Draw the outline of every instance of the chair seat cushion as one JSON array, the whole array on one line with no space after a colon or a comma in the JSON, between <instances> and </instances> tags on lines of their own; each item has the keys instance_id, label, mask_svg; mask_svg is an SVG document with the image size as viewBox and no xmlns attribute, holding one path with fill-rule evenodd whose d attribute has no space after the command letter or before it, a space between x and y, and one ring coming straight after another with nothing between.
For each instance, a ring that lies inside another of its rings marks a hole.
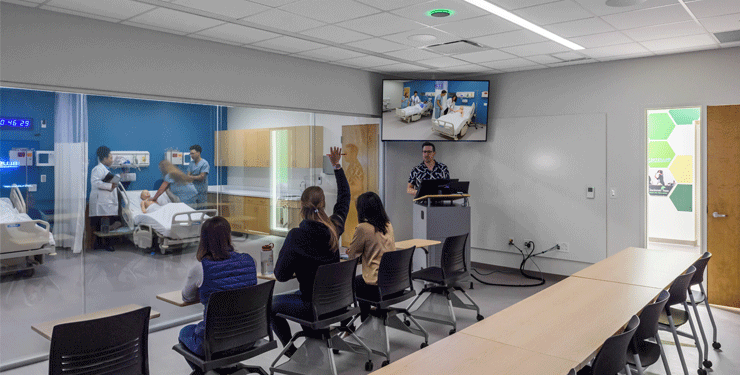
<instances>
[{"instance_id":1,"label":"chair seat cushion","mask_svg":"<svg viewBox=\"0 0 740 375\"><path fill-rule=\"evenodd\" d=\"M688 322L688 314L685 310L681 309L674 308L670 308L672 319L673 317L674 326L678 327ZM666 312L664 309L661 313L659 320L659 324L665 326L670 326Z\"/></svg>"},{"instance_id":2,"label":"chair seat cushion","mask_svg":"<svg viewBox=\"0 0 740 375\"><path fill-rule=\"evenodd\" d=\"M643 368L651 365L657 362L660 358L660 348L658 344L647 341L642 341L644 342L638 344L638 353L640 360L641 364ZM626 358L627 363L631 365L635 366L633 354L629 349Z\"/></svg>"},{"instance_id":3,"label":"chair seat cushion","mask_svg":"<svg viewBox=\"0 0 740 375\"><path fill-rule=\"evenodd\" d=\"M706 296L700 291L693 290L689 290L692 295L696 304L700 304L700 303L704 302ZM690 306L692 304L691 300L687 297L687 302Z\"/></svg>"},{"instance_id":4,"label":"chair seat cushion","mask_svg":"<svg viewBox=\"0 0 740 375\"><path fill-rule=\"evenodd\" d=\"M442 269L438 267L428 267L412 273L411 277L415 280L421 280L438 283L444 283L444 277Z\"/></svg>"}]
</instances>

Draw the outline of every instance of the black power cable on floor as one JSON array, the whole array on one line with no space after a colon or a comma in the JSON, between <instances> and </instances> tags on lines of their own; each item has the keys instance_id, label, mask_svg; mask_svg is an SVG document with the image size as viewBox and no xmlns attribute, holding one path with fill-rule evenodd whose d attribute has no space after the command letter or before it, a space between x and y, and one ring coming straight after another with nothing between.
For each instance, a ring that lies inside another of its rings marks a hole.
<instances>
[{"instance_id":1,"label":"black power cable on floor","mask_svg":"<svg viewBox=\"0 0 740 375\"><path fill-rule=\"evenodd\" d=\"M527 279L537 280L537 283L529 284L512 284L494 283L483 281L474 274L470 275L479 282L485 285L511 287L531 287L540 286L545 284L545 280L542 275L542 271L536 263L533 258L558 248L560 247L557 245L539 253L534 254L535 249L535 245L533 241L530 240L531 248L528 254L526 254L512 242L510 245L514 246L521 254L523 258L519 268L519 273ZM526 273L524 269L528 260L531 260L539 272L539 277L533 276ZM514 272L495 271L485 274L473 268L473 271L479 275L486 276L496 273L512 273Z\"/></svg>"}]
</instances>

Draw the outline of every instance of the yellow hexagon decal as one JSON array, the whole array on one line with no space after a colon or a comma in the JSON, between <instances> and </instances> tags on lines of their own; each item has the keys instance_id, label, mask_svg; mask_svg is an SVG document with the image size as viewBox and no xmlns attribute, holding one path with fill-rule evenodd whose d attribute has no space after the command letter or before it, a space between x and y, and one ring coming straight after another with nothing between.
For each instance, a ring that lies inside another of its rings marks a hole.
<instances>
[{"instance_id":1,"label":"yellow hexagon decal","mask_svg":"<svg viewBox=\"0 0 740 375\"><path fill-rule=\"evenodd\" d=\"M693 160L693 156L689 155L680 155L675 157L672 163L669 168L677 183L692 184L694 179Z\"/></svg>"}]
</instances>

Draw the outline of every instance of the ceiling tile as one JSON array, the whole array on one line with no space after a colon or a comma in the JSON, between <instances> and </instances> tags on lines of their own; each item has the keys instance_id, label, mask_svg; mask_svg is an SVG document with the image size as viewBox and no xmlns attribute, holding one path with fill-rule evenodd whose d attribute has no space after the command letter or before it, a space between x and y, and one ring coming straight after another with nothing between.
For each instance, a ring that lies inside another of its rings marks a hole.
<instances>
[{"instance_id":1,"label":"ceiling tile","mask_svg":"<svg viewBox=\"0 0 740 375\"><path fill-rule=\"evenodd\" d=\"M39 8L55 12L75 15L83 17L101 20L116 23L122 20L119 18L112 18L94 14L86 13L79 11L69 9L61 8L54 7L45 5L41 5ZM29 3L24 4L18 4L33 7L37 7L39 4ZM2 2L9 2L8 0L2 0ZM15 2L10 2L15 4Z\"/></svg>"},{"instance_id":2,"label":"ceiling tile","mask_svg":"<svg viewBox=\"0 0 740 375\"><path fill-rule=\"evenodd\" d=\"M705 33L705 31L703 27L692 20L692 21L681 22L672 24L667 24L634 29L626 30L621 31L626 35L636 41L643 41L659 39L663 39L687 35L693 35Z\"/></svg>"},{"instance_id":3,"label":"ceiling tile","mask_svg":"<svg viewBox=\"0 0 740 375\"><path fill-rule=\"evenodd\" d=\"M200 0L173 0L171 3L180 5L199 10L217 14L224 16L238 19L259 13L271 9L270 7L251 2L252 1L236 0L210 0L206 1Z\"/></svg>"},{"instance_id":4,"label":"ceiling tile","mask_svg":"<svg viewBox=\"0 0 740 375\"><path fill-rule=\"evenodd\" d=\"M310 57L323 60L324 61L336 61L359 57L366 56L366 55L361 53L349 50L336 47L327 47L299 53L298 55Z\"/></svg>"},{"instance_id":5,"label":"ceiling tile","mask_svg":"<svg viewBox=\"0 0 740 375\"><path fill-rule=\"evenodd\" d=\"M533 43L547 41L548 39L528 30L519 30L515 31L507 32L472 39L472 41L494 48L499 48Z\"/></svg>"},{"instance_id":6,"label":"ceiling tile","mask_svg":"<svg viewBox=\"0 0 740 375\"><path fill-rule=\"evenodd\" d=\"M36 4L32 6L35 6L39 6L37 5L43 3L47 0L31 0L21 1L17 1L1 0L4 2L28 6L31 6L29 3L31 3Z\"/></svg>"},{"instance_id":7,"label":"ceiling tile","mask_svg":"<svg viewBox=\"0 0 740 375\"><path fill-rule=\"evenodd\" d=\"M562 60L554 57L550 55L539 55L537 56L531 56L527 57L528 60L541 64L546 64L561 63L564 61Z\"/></svg>"},{"instance_id":8,"label":"ceiling tile","mask_svg":"<svg viewBox=\"0 0 740 375\"><path fill-rule=\"evenodd\" d=\"M710 35L706 34L698 35L686 36L647 41L640 43L645 47L654 52L669 50L674 50L710 46L717 46L717 43Z\"/></svg>"},{"instance_id":9,"label":"ceiling tile","mask_svg":"<svg viewBox=\"0 0 740 375\"><path fill-rule=\"evenodd\" d=\"M552 56L562 60L570 60L579 59L585 57L585 56L577 52L571 51L570 52L556 53L550 55ZM530 57L528 57L528 59L533 59Z\"/></svg>"},{"instance_id":10,"label":"ceiling tile","mask_svg":"<svg viewBox=\"0 0 740 375\"><path fill-rule=\"evenodd\" d=\"M396 51L409 48L408 46L383 39L377 38L370 39L349 43L346 44L346 45L371 51L381 53L387 52Z\"/></svg>"},{"instance_id":11,"label":"ceiling tile","mask_svg":"<svg viewBox=\"0 0 740 375\"><path fill-rule=\"evenodd\" d=\"M639 54L649 52L647 49L638 43L630 43L610 46L590 49L579 51L588 56L595 58L609 57L614 56Z\"/></svg>"},{"instance_id":12,"label":"ceiling tile","mask_svg":"<svg viewBox=\"0 0 740 375\"><path fill-rule=\"evenodd\" d=\"M201 31L195 34L212 38L221 39L236 43L247 44L259 41L275 38L281 36L280 34L273 33L248 27L235 24L227 24L229 23Z\"/></svg>"},{"instance_id":13,"label":"ceiling tile","mask_svg":"<svg viewBox=\"0 0 740 375\"><path fill-rule=\"evenodd\" d=\"M356 0L362 3L387 11L402 8L421 3L427 2L430 0Z\"/></svg>"},{"instance_id":14,"label":"ceiling tile","mask_svg":"<svg viewBox=\"0 0 740 375\"><path fill-rule=\"evenodd\" d=\"M392 13L417 22L430 26L442 24L491 14L477 7L460 0L434 0L436 1L427 2L392 11ZM433 17L426 14L433 9L450 9L454 11L453 15L446 17Z\"/></svg>"},{"instance_id":15,"label":"ceiling tile","mask_svg":"<svg viewBox=\"0 0 740 375\"><path fill-rule=\"evenodd\" d=\"M370 38L370 35L365 34L332 25L328 25L317 28L304 31L301 34L336 43L345 43Z\"/></svg>"},{"instance_id":16,"label":"ceiling tile","mask_svg":"<svg viewBox=\"0 0 740 375\"><path fill-rule=\"evenodd\" d=\"M179 35L184 35L189 34L188 32L178 31L180 30L175 30L163 27L153 26L155 25L142 24L129 21L124 21L120 23L122 24L152 30Z\"/></svg>"},{"instance_id":17,"label":"ceiling tile","mask_svg":"<svg viewBox=\"0 0 740 375\"><path fill-rule=\"evenodd\" d=\"M410 61L415 61L435 58L437 57L441 57L441 55L427 50L416 48L412 48L410 49L404 50L386 53L386 55Z\"/></svg>"},{"instance_id":18,"label":"ceiling tile","mask_svg":"<svg viewBox=\"0 0 740 375\"><path fill-rule=\"evenodd\" d=\"M186 35L191 38L205 40L218 43L233 45L237 46L241 46L245 43L236 42L223 39L215 38L207 36L196 34L188 34L190 35Z\"/></svg>"},{"instance_id":19,"label":"ceiling tile","mask_svg":"<svg viewBox=\"0 0 740 375\"><path fill-rule=\"evenodd\" d=\"M328 23L335 23L374 14L380 12L380 10L368 6L364 4L349 0L302 0L281 7L280 9L302 16L307 17Z\"/></svg>"},{"instance_id":20,"label":"ceiling tile","mask_svg":"<svg viewBox=\"0 0 740 375\"><path fill-rule=\"evenodd\" d=\"M434 26L434 28L453 34L461 38L471 38L498 33L520 29L518 26L495 15L487 15L489 16L478 17Z\"/></svg>"},{"instance_id":21,"label":"ceiling tile","mask_svg":"<svg viewBox=\"0 0 740 375\"><path fill-rule=\"evenodd\" d=\"M437 44L450 42L460 40L456 36L430 27L384 36L383 38L407 45L407 46L420 47ZM430 41L419 41L408 39L415 35L430 35L435 37L437 39Z\"/></svg>"},{"instance_id":22,"label":"ceiling tile","mask_svg":"<svg viewBox=\"0 0 740 375\"><path fill-rule=\"evenodd\" d=\"M403 63L398 63L400 64L395 64L387 65L376 67L374 69L385 72L412 72L428 70L427 68L421 67L416 65Z\"/></svg>"},{"instance_id":23,"label":"ceiling tile","mask_svg":"<svg viewBox=\"0 0 740 375\"><path fill-rule=\"evenodd\" d=\"M354 58L340 61L343 64L361 67L374 67L399 63L396 61L374 56L364 56L362 57Z\"/></svg>"},{"instance_id":24,"label":"ceiling tile","mask_svg":"<svg viewBox=\"0 0 740 375\"><path fill-rule=\"evenodd\" d=\"M418 63L436 67L439 68L444 68L459 65L465 65L469 63L461 60L446 56L436 58L423 60L418 61Z\"/></svg>"},{"instance_id":25,"label":"ceiling tile","mask_svg":"<svg viewBox=\"0 0 740 375\"><path fill-rule=\"evenodd\" d=\"M740 13L740 1L736 0L705 0L703 1L697 1L687 4L688 7L697 18L705 18L730 14L736 13Z\"/></svg>"},{"instance_id":26,"label":"ceiling tile","mask_svg":"<svg viewBox=\"0 0 740 375\"><path fill-rule=\"evenodd\" d=\"M740 13L727 15L707 18L699 19L702 24L708 31L713 33L720 32L736 30L740 29Z\"/></svg>"},{"instance_id":27,"label":"ceiling tile","mask_svg":"<svg viewBox=\"0 0 740 375\"><path fill-rule=\"evenodd\" d=\"M242 19L245 21L250 22L292 32L298 32L319 27L324 25L324 23L281 10L277 9L273 9L257 14Z\"/></svg>"},{"instance_id":28,"label":"ceiling tile","mask_svg":"<svg viewBox=\"0 0 740 375\"><path fill-rule=\"evenodd\" d=\"M483 72L489 70L488 68L475 64L466 64L468 65L463 65L448 67L441 69L445 72L452 73L466 73Z\"/></svg>"},{"instance_id":29,"label":"ceiling tile","mask_svg":"<svg viewBox=\"0 0 740 375\"><path fill-rule=\"evenodd\" d=\"M517 57L507 53L503 52L499 50L486 50L488 51L483 51L463 54L455 55L455 58L467 61L473 63L489 62L489 61L509 59Z\"/></svg>"},{"instance_id":30,"label":"ceiling tile","mask_svg":"<svg viewBox=\"0 0 740 375\"><path fill-rule=\"evenodd\" d=\"M602 19L618 29L622 30L650 26L691 20L691 18L682 6L677 4L675 5L661 7L603 16Z\"/></svg>"},{"instance_id":31,"label":"ceiling tile","mask_svg":"<svg viewBox=\"0 0 740 375\"><path fill-rule=\"evenodd\" d=\"M540 64L521 58L512 59L490 62L480 64L490 68L501 70L515 68L531 66L537 66Z\"/></svg>"},{"instance_id":32,"label":"ceiling tile","mask_svg":"<svg viewBox=\"0 0 740 375\"><path fill-rule=\"evenodd\" d=\"M277 54L286 55L288 54L288 52L275 50L273 49L252 45L247 45L242 47L252 50L256 50L273 53Z\"/></svg>"},{"instance_id":33,"label":"ceiling tile","mask_svg":"<svg viewBox=\"0 0 740 375\"><path fill-rule=\"evenodd\" d=\"M178 11L162 8L158 8L151 11L129 19L131 22L170 29L188 33L194 32L225 23L222 21Z\"/></svg>"},{"instance_id":34,"label":"ceiling tile","mask_svg":"<svg viewBox=\"0 0 740 375\"><path fill-rule=\"evenodd\" d=\"M45 5L77 11L89 14L93 14L121 20L130 18L156 8L153 6L128 0L90 1L92 0L52 0L45 4Z\"/></svg>"},{"instance_id":35,"label":"ceiling tile","mask_svg":"<svg viewBox=\"0 0 740 375\"><path fill-rule=\"evenodd\" d=\"M500 50L518 56L523 57L569 51L570 49L557 43L549 41L524 45L503 48Z\"/></svg>"},{"instance_id":36,"label":"ceiling tile","mask_svg":"<svg viewBox=\"0 0 740 375\"><path fill-rule=\"evenodd\" d=\"M593 48L633 42L634 41L620 32L611 32L607 33L597 34L570 38L571 41L580 45L586 48Z\"/></svg>"},{"instance_id":37,"label":"ceiling tile","mask_svg":"<svg viewBox=\"0 0 740 375\"><path fill-rule=\"evenodd\" d=\"M589 58L585 58L587 59L576 61L572 61L553 64L549 64L550 67L556 67L565 66L576 65L592 63L597 62L597 60Z\"/></svg>"},{"instance_id":38,"label":"ceiling tile","mask_svg":"<svg viewBox=\"0 0 740 375\"><path fill-rule=\"evenodd\" d=\"M633 54L621 55L617 55L602 57L598 58L599 61L608 61L621 60L637 58L646 57L656 55L652 52L649 51L640 53Z\"/></svg>"},{"instance_id":39,"label":"ceiling tile","mask_svg":"<svg viewBox=\"0 0 740 375\"><path fill-rule=\"evenodd\" d=\"M250 1L261 4L267 6L274 7L278 7L298 1L299 0L250 0Z\"/></svg>"},{"instance_id":40,"label":"ceiling tile","mask_svg":"<svg viewBox=\"0 0 740 375\"><path fill-rule=\"evenodd\" d=\"M380 36L393 34L416 29L424 26L396 15L388 13L381 13L337 24L339 26L375 36Z\"/></svg>"},{"instance_id":41,"label":"ceiling tile","mask_svg":"<svg viewBox=\"0 0 740 375\"><path fill-rule=\"evenodd\" d=\"M617 7L607 6L605 1L600 0L596 1L592 0L574 0L587 10L598 16L619 13L631 12L636 10L645 9L677 4L677 0L647 0L637 5L622 7ZM687 0L684 2L688 3L692 0Z\"/></svg>"},{"instance_id":42,"label":"ceiling tile","mask_svg":"<svg viewBox=\"0 0 740 375\"><path fill-rule=\"evenodd\" d=\"M524 8L553 2L558 0L487 0L491 3L509 11Z\"/></svg>"},{"instance_id":43,"label":"ceiling tile","mask_svg":"<svg viewBox=\"0 0 740 375\"><path fill-rule=\"evenodd\" d=\"M547 68L547 66L543 65L537 64L535 65L525 66L508 68L504 69L500 69L504 72L517 72L521 71L534 70Z\"/></svg>"},{"instance_id":44,"label":"ceiling tile","mask_svg":"<svg viewBox=\"0 0 740 375\"><path fill-rule=\"evenodd\" d=\"M294 53L316 49L325 47L325 45L287 36L283 36L276 38L249 44L256 46L279 51L284 51L290 53Z\"/></svg>"},{"instance_id":45,"label":"ceiling tile","mask_svg":"<svg viewBox=\"0 0 740 375\"><path fill-rule=\"evenodd\" d=\"M685 47L685 48L654 51L655 55L660 55L675 54L693 52L700 51L704 51L718 49L721 47L718 45L700 45L702 46Z\"/></svg>"},{"instance_id":46,"label":"ceiling tile","mask_svg":"<svg viewBox=\"0 0 740 375\"><path fill-rule=\"evenodd\" d=\"M596 34L614 31L615 28L598 18L594 17L585 19L549 25L544 28L552 32L561 37L568 38L579 36Z\"/></svg>"},{"instance_id":47,"label":"ceiling tile","mask_svg":"<svg viewBox=\"0 0 740 375\"><path fill-rule=\"evenodd\" d=\"M592 17L592 14L585 10L578 4L571 0L561 0L563 1L554 2L522 9L513 12L528 21L540 26Z\"/></svg>"}]
</instances>

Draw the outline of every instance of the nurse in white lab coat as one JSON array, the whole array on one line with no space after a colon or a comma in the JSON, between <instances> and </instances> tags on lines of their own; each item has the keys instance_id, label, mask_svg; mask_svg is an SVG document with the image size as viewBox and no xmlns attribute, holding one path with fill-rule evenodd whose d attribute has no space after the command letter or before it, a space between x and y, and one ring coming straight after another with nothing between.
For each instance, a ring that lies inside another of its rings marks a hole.
<instances>
[{"instance_id":1,"label":"nurse in white lab coat","mask_svg":"<svg viewBox=\"0 0 740 375\"><path fill-rule=\"evenodd\" d=\"M113 163L113 159L109 148L105 146L100 146L96 152L99 161L98 165L93 168L90 176L91 188L89 200L89 215L91 219L91 223L96 230L101 230L102 223L107 220L110 225L118 215L118 198L115 184L108 182L103 182L103 179L110 173L109 168ZM97 238L95 246L96 249L104 249L113 252L113 248L103 239Z\"/></svg>"}]
</instances>

